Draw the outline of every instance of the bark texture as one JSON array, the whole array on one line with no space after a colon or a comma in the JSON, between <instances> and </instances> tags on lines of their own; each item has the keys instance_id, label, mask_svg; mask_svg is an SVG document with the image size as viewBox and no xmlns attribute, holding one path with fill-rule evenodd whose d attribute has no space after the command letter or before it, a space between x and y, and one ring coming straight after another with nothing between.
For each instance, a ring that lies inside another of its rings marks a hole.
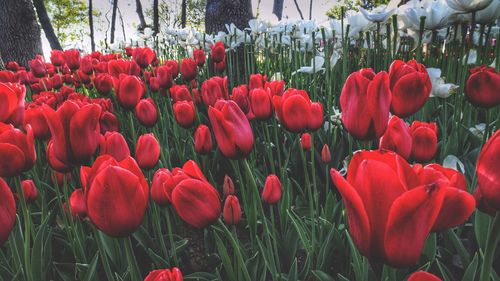
<instances>
[{"instance_id":1,"label":"bark texture","mask_svg":"<svg viewBox=\"0 0 500 281\"><path fill-rule=\"evenodd\" d=\"M63 50L62 49L62 48L58 38L55 33L49 17L44 3L44 0L33 0L33 3L37 13L39 21L46 37L50 45L51 49Z\"/></svg>"},{"instance_id":2,"label":"bark texture","mask_svg":"<svg viewBox=\"0 0 500 281\"><path fill-rule=\"evenodd\" d=\"M154 0L153 3L153 27L154 33L155 35L159 33L159 13L158 0Z\"/></svg>"},{"instance_id":3,"label":"bark texture","mask_svg":"<svg viewBox=\"0 0 500 281\"><path fill-rule=\"evenodd\" d=\"M88 9L89 25L90 33L91 45L91 49L94 53L95 49L95 37L94 33L93 16L93 2L94 1L90 0L88 2Z\"/></svg>"},{"instance_id":4,"label":"bark texture","mask_svg":"<svg viewBox=\"0 0 500 281\"><path fill-rule=\"evenodd\" d=\"M187 0L182 0L181 9L181 24L182 28L184 28L186 27L187 9Z\"/></svg>"},{"instance_id":5,"label":"bark texture","mask_svg":"<svg viewBox=\"0 0 500 281\"><path fill-rule=\"evenodd\" d=\"M273 13L277 16L278 20L280 20L282 19L282 15L283 9L284 0L274 0L273 5Z\"/></svg>"},{"instance_id":6,"label":"bark texture","mask_svg":"<svg viewBox=\"0 0 500 281\"><path fill-rule=\"evenodd\" d=\"M40 28L38 24L33 5L31 0L0 0L0 53L5 63L11 61L15 61L24 66L28 66L28 61L34 58L38 54L43 54Z\"/></svg>"},{"instance_id":7,"label":"bark texture","mask_svg":"<svg viewBox=\"0 0 500 281\"><path fill-rule=\"evenodd\" d=\"M111 26L110 43L112 44L114 43L116 26L116 21L118 4L118 0L113 0L112 13Z\"/></svg>"},{"instance_id":8,"label":"bark texture","mask_svg":"<svg viewBox=\"0 0 500 281\"><path fill-rule=\"evenodd\" d=\"M140 22L140 26L137 28L140 30L144 30L144 29L147 25L145 19L141 2L140 0L136 0L136 12L138 15Z\"/></svg>"},{"instance_id":9,"label":"bark texture","mask_svg":"<svg viewBox=\"0 0 500 281\"><path fill-rule=\"evenodd\" d=\"M226 31L225 24L234 23L238 28L242 29L248 26L248 21L253 18L251 0L207 0L205 22L205 28L207 33L216 33L219 31Z\"/></svg>"}]
</instances>

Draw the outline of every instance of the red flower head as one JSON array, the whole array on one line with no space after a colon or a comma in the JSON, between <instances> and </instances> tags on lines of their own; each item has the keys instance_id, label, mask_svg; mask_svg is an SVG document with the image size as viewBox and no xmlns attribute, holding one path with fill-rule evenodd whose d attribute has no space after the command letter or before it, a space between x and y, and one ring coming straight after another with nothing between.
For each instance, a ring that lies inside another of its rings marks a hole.
<instances>
[{"instance_id":1,"label":"red flower head","mask_svg":"<svg viewBox=\"0 0 500 281\"><path fill-rule=\"evenodd\" d=\"M233 195L228 195L225 200L225 202L223 210L223 218L225 223L229 225L237 225L241 219L242 213L239 201L237 197Z\"/></svg>"},{"instance_id":2,"label":"red flower head","mask_svg":"<svg viewBox=\"0 0 500 281\"><path fill-rule=\"evenodd\" d=\"M390 119L386 130L380 140L379 148L382 149L392 150L402 156L408 160L412 149L412 138L409 127L404 121L395 115L392 115Z\"/></svg>"},{"instance_id":3,"label":"red flower head","mask_svg":"<svg viewBox=\"0 0 500 281\"><path fill-rule=\"evenodd\" d=\"M149 128L154 126L156 123L158 118L158 114L156 106L152 98L148 98L146 99L141 99L135 108L135 115L139 122L140 123L144 126Z\"/></svg>"},{"instance_id":4,"label":"red flower head","mask_svg":"<svg viewBox=\"0 0 500 281\"><path fill-rule=\"evenodd\" d=\"M89 104L80 106L72 100L67 100L55 111L51 108L47 106L43 107L45 117L51 132L52 138L47 147L47 159L52 168L60 172L68 172L72 165L77 165L88 161L94 154L100 142L100 132L99 119L101 112L101 107L96 104Z\"/></svg>"},{"instance_id":5,"label":"red flower head","mask_svg":"<svg viewBox=\"0 0 500 281\"><path fill-rule=\"evenodd\" d=\"M26 90L25 86L20 84L14 83L0 83L0 122L9 123L13 124L14 126L18 126L22 125L24 120L25 114L25 98Z\"/></svg>"},{"instance_id":6,"label":"red flower head","mask_svg":"<svg viewBox=\"0 0 500 281\"><path fill-rule=\"evenodd\" d=\"M218 99L228 99L228 82L227 77L222 78L217 76L209 79L203 82L201 87L202 93L202 97L203 101L206 106L214 106Z\"/></svg>"},{"instance_id":7,"label":"red flower head","mask_svg":"<svg viewBox=\"0 0 500 281\"><path fill-rule=\"evenodd\" d=\"M197 49L193 51L193 57L197 65L201 67L202 66L203 66L206 60L206 57L204 51L201 49Z\"/></svg>"},{"instance_id":8,"label":"red flower head","mask_svg":"<svg viewBox=\"0 0 500 281\"><path fill-rule=\"evenodd\" d=\"M172 86L173 82L172 71L170 67L168 66L160 66L156 68L156 72L158 84L160 88L164 89L168 89Z\"/></svg>"},{"instance_id":9,"label":"red flower head","mask_svg":"<svg viewBox=\"0 0 500 281\"><path fill-rule=\"evenodd\" d=\"M227 175L225 175L223 185L223 192L224 198L228 197L230 195L234 195L235 193L235 189L234 184L231 178Z\"/></svg>"},{"instance_id":10,"label":"red flower head","mask_svg":"<svg viewBox=\"0 0 500 281\"><path fill-rule=\"evenodd\" d=\"M60 67L64 65L65 64L65 60L63 51L59 50L52 50L51 53L50 59L52 64L57 67Z\"/></svg>"},{"instance_id":11,"label":"red flower head","mask_svg":"<svg viewBox=\"0 0 500 281\"><path fill-rule=\"evenodd\" d=\"M349 75L343 88L340 98L340 104L342 112L342 123L349 133L357 139L368 140L379 138L385 132L389 118L389 110L391 99L391 93L389 87L389 77L386 72L382 71L377 74L371 69L362 69ZM363 112L363 114L358 113Z\"/></svg>"},{"instance_id":12,"label":"red flower head","mask_svg":"<svg viewBox=\"0 0 500 281\"><path fill-rule=\"evenodd\" d=\"M203 228L217 220L221 212L221 207L219 195L216 189L208 182L195 162L191 160L184 164L183 169L178 169L172 172L175 185L171 193L172 203L177 212L182 219L189 224L197 228Z\"/></svg>"},{"instance_id":13,"label":"red flower head","mask_svg":"<svg viewBox=\"0 0 500 281\"><path fill-rule=\"evenodd\" d=\"M106 154L114 157L117 161L121 161L130 156L130 150L126 141L122 134L118 132L106 132L104 136L101 135L100 146L100 155L104 155Z\"/></svg>"},{"instance_id":14,"label":"red flower head","mask_svg":"<svg viewBox=\"0 0 500 281\"><path fill-rule=\"evenodd\" d=\"M197 65L195 61L191 58L184 58L181 63L180 70L181 73L185 81L190 81L196 78L197 72Z\"/></svg>"},{"instance_id":15,"label":"red flower head","mask_svg":"<svg viewBox=\"0 0 500 281\"><path fill-rule=\"evenodd\" d=\"M83 219L87 217L87 208L85 198L85 196L82 188L78 188L73 191L69 199L69 209L71 212L74 221L75 220L77 216L78 217Z\"/></svg>"},{"instance_id":16,"label":"red flower head","mask_svg":"<svg viewBox=\"0 0 500 281\"><path fill-rule=\"evenodd\" d=\"M490 108L496 106L500 104L500 73L493 68L485 66L480 66L470 70L471 75L469 77L466 83L465 92L467 99L473 104L480 107L486 108Z\"/></svg>"},{"instance_id":17,"label":"red flower head","mask_svg":"<svg viewBox=\"0 0 500 281\"><path fill-rule=\"evenodd\" d=\"M480 153L477 161L476 168L478 187L480 191L481 197L487 205L500 212L500 175L498 172L500 169L500 162L498 161L500 153L500 130L497 130L488 140L483 147Z\"/></svg>"},{"instance_id":18,"label":"red flower head","mask_svg":"<svg viewBox=\"0 0 500 281\"><path fill-rule=\"evenodd\" d=\"M169 60L165 62L165 65L170 69L171 75L173 79L177 78L177 77L179 73L179 66L177 61L175 60Z\"/></svg>"},{"instance_id":19,"label":"red flower head","mask_svg":"<svg viewBox=\"0 0 500 281\"><path fill-rule=\"evenodd\" d=\"M113 88L113 81L112 76L106 73L99 73L94 80L94 84L96 89L99 93L99 94L103 96L107 96L111 91Z\"/></svg>"},{"instance_id":20,"label":"red flower head","mask_svg":"<svg viewBox=\"0 0 500 281\"><path fill-rule=\"evenodd\" d=\"M284 90L285 82L282 80L279 80L275 81L265 82L264 89L270 89L271 95L274 96L282 96L284 92Z\"/></svg>"},{"instance_id":21,"label":"red flower head","mask_svg":"<svg viewBox=\"0 0 500 281\"><path fill-rule=\"evenodd\" d=\"M302 150L309 150L311 148L312 142L311 138L312 138L310 134L308 133L304 133L301 135L300 142Z\"/></svg>"},{"instance_id":22,"label":"red flower head","mask_svg":"<svg viewBox=\"0 0 500 281\"><path fill-rule=\"evenodd\" d=\"M133 109L138 104L140 100L144 95L146 91L145 85L143 83L137 76L129 75L120 75L119 81L118 85L115 86L116 90L117 100L124 108L129 109Z\"/></svg>"},{"instance_id":23,"label":"red flower head","mask_svg":"<svg viewBox=\"0 0 500 281\"><path fill-rule=\"evenodd\" d=\"M33 181L31 180L23 180L21 183L22 190L24 195L24 200L29 204L35 201L38 197L38 190Z\"/></svg>"},{"instance_id":24,"label":"red flower head","mask_svg":"<svg viewBox=\"0 0 500 281\"><path fill-rule=\"evenodd\" d=\"M410 275L410 276L407 281L443 281L440 278L430 273L422 271L418 271Z\"/></svg>"},{"instance_id":25,"label":"red flower head","mask_svg":"<svg viewBox=\"0 0 500 281\"><path fill-rule=\"evenodd\" d=\"M271 97L270 90L265 90L261 88L256 88L250 91L249 99L252 111L256 119L263 120L267 120L272 116L274 112Z\"/></svg>"},{"instance_id":26,"label":"red flower head","mask_svg":"<svg viewBox=\"0 0 500 281\"><path fill-rule=\"evenodd\" d=\"M425 162L429 161L434 158L437 151L437 126L435 122L429 123L417 121L413 121L410 128L410 132L412 139L411 157L418 162Z\"/></svg>"},{"instance_id":27,"label":"red flower head","mask_svg":"<svg viewBox=\"0 0 500 281\"><path fill-rule=\"evenodd\" d=\"M264 88L264 86L267 82L267 76L265 76L259 73L260 74L252 74L250 75L249 84L249 89L252 90L258 88Z\"/></svg>"},{"instance_id":28,"label":"red flower head","mask_svg":"<svg viewBox=\"0 0 500 281\"><path fill-rule=\"evenodd\" d=\"M4 124L0 122L0 177L8 177L15 176L32 168L36 160L36 154L34 144L34 136L30 125L26 126L26 134L9 124Z\"/></svg>"},{"instance_id":29,"label":"red flower head","mask_svg":"<svg viewBox=\"0 0 500 281\"><path fill-rule=\"evenodd\" d=\"M424 105L430 94L432 87L431 81L424 65L412 60L406 63L400 60L395 60L391 65L389 70L390 88L392 92L391 109L392 113L402 118L407 117L415 113Z\"/></svg>"},{"instance_id":30,"label":"red flower head","mask_svg":"<svg viewBox=\"0 0 500 281\"><path fill-rule=\"evenodd\" d=\"M434 228L440 228L445 225L439 225L439 218L448 215L463 206L451 206L452 210L444 210L450 207L451 202L463 202L454 196L463 197L470 196L458 189L448 176L448 171L437 170L431 167L435 171L429 170L419 175L403 158L393 151L359 151L355 153L348 167L346 180L336 169L330 169L330 174L335 185L341 194L346 207L349 224L349 231L355 244L363 255L374 261L383 262L394 267L406 267L417 263L427 237ZM446 218L454 223L444 221L447 227L452 227L461 222L465 221L474 208L467 204L465 208L470 211L458 213Z\"/></svg>"},{"instance_id":31,"label":"red flower head","mask_svg":"<svg viewBox=\"0 0 500 281\"><path fill-rule=\"evenodd\" d=\"M152 183L151 188L151 197L154 202L163 207L170 203L171 203L171 195L172 191L175 186L174 180L172 175L169 170L164 168L160 168L155 172Z\"/></svg>"},{"instance_id":32,"label":"red flower head","mask_svg":"<svg viewBox=\"0 0 500 281\"><path fill-rule=\"evenodd\" d=\"M75 49L70 49L72 50L68 50L64 51L64 58L68 67L73 71L79 68L80 66L80 53L79 51Z\"/></svg>"},{"instance_id":33,"label":"red flower head","mask_svg":"<svg viewBox=\"0 0 500 281\"><path fill-rule=\"evenodd\" d=\"M47 76L47 68L42 56L36 56L36 58L32 60L29 61L29 67L32 74L36 77L38 77L38 78Z\"/></svg>"},{"instance_id":34,"label":"red flower head","mask_svg":"<svg viewBox=\"0 0 500 281\"><path fill-rule=\"evenodd\" d=\"M1 224L0 231L0 247L6 242L13 227L16 220L16 206L15 202L14 197L9 187L5 181L0 177L0 226Z\"/></svg>"},{"instance_id":35,"label":"red flower head","mask_svg":"<svg viewBox=\"0 0 500 281\"><path fill-rule=\"evenodd\" d=\"M155 270L149 273L147 277L143 280L146 281L183 281L183 277L181 272L178 268L174 267L172 270L168 269L159 270Z\"/></svg>"},{"instance_id":36,"label":"red flower head","mask_svg":"<svg viewBox=\"0 0 500 281\"><path fill-rule=\"evenodd\" d=\"M227 65L226 64L226 58L224 58L224 60L218 63L214 63L214 67L217 72L221 73L225 71Z\"/></svg>"},{"instance_id":37,"label":"red flower head","mask_svg":"<svg viewBox=\"0 0 500 281\"><path fill-rule=\"evenodd\" d=\"M202 124L200 125L199 125L195 132L194 137L194 148L197 153L202 154L207 154L211 151L213 146L211 134L209 127L203 124Z\"/></svg>"},{"instance_id":38,"label":"red flower head","mask_svg":"<svg viewBox=\"0 0 500 281\"><path fill-rule=\"evenodd\" d=\"M51 135L49 127L44 115L44 109L39 106L34 105L27 108L25 112L24 127L29 124L33 130L33 133L36 139L45 140L49 139Z\"/></svg>"},{"instance_id":39,"label":"red flower head","mask_svg":"<svg viewBox=\"0 0 500 281\"><path fill-rule=\"evenodd\" d=\"M321 152L321 156L322 162L326 164L330 162L331 160L331 155L330 150L327 144L324 144L324 145Z\"/></svg>"},{"instance_id":40,"label":"red flower head","mask_svg":"<svg viewBox=\"0 0 500 281\"><path fill-rule=\"evenodd\" d=\"M211 58L214 63L219 63L225 60L226 55L225 52L225 48L224 43L219 41L212 45L211 48L212 53L211 54Z\"/></svg>"},{"instance_id":41,"label":"red flower head","mask_svg":"<svg viewBox=\"0 0 500 281\"><path fill-rule=\"evenodd\" d=\"M118 131L119 127L119 122L115 115L112 113L108 111L104 111L103 113L102 111L99 121L101 134L105 134L107 132L111 132Z\"/></svg>"},{"instance_id":42,"label":"red flower head","mask_svg":"<svg viewBox=\"0 0 500 281\"><path fill-rule=\"evenodd\" d=\"M140 136L137 141L135 158L137 162L142 169L148 170L153 168L157 163L159 159L160 155L160 145L156 138L155 138L154 134L150 133L151 134L145 134Z\"/></svg>"},{"instance_id":43,"label":"red flower head","mask_svg":"<svg viewBox=\"0 0 500 281\"><path fill-rule=\"evenodd\" d=\"M134 61L132 61L120 59L121 60L113 60L108 63L108 68L109 74L116 78L119 78L120 74L124 74L137 76L140 74L140 70L141 70L138 64Z\"/></svg>"},{"instance_id":44,"label":"red flower head","mask_svg":"<svg viewBox=\"0 0 500 281\"><path fill-rule=\"evenodd\" d=\"M195 120L196 116L196 111L194 105L192 101L177 101L173 106L174 115L176 120L179 125L185 128L190 128L193 124Z\"/></svg>"},{"instance_id":45,"label":"red flower head","mask_svg":"<svg viewBox=\"0 0 500 281\"><path fill-rule=\"evenodd\" d=\"M142 68L147 68L156 58L156 52L148 47L140 48L138 47L133 50L133 52L132 56L135 62Z\"/></svg>"},{"instance_id":46,"label":"red flower head","mask_svg":"<svg viewBox=\"0 0 500 281\"><path fill-rule=\"evenodd\" d=\"M321 103L311 101L306 91L290 88L281 96L273 96L273 104L280 122L287 130L298 133L308 130L314 131L320 128L323 123L323 108Z\"/></svg>"},{"instance_id":47,"label":"red flower head","mask_svg":"<svg viewBox=\"0 0 500 281\"><path fill-rule=\"evenodd\" d=\"M249 112L250 108L250 103L248 93L248 86L245 84L233 88L232 91L232 95L231 93L230 99L237 103L241 110L246 114Z\"/></svg>"},{"instance_id":48,"label":"red flower head","mask_svg":"<svg viewBox=\"0 0 500 281\"><path fill-rule=\"evenodd\" d=\"M246 157L252 150L254 141L253 132L248 120L236 103L232 101L226 101L220 100L215 105L215 107L210 107L208 113L217 143L223 155L229 158L236 159Z\"/></svg>"},{"instance_id":49,"label":"red flower head","mask_svg":"<svg viewBox=\"0 0 500 281\"><path fill-rule=\"evenodd\" d=\"M82 166L80 171L81 181L84 189L87 211L88 216L93 224L103 232L112 237L122 237L127 236L135 231L141 224L147 207L149 194L149 189L147 181L134 159L129 157L121 161L117 161L112 157L108 155L103 155L98 157L91 167Z\"/></svg>"},{"instance_id":50,"label":"red flower head","mask_svg":"<svg viewBox=\"0 0 500 281\"><path fill-rule=\"evenodd\" d=\"M266 179L264 187L262 194L262 200L266 203L272 205L277 203L280 201L282 194L282 187L281 183L279 179L276 175L272 174L270 174Z\"/></svg>"}]
</instances>

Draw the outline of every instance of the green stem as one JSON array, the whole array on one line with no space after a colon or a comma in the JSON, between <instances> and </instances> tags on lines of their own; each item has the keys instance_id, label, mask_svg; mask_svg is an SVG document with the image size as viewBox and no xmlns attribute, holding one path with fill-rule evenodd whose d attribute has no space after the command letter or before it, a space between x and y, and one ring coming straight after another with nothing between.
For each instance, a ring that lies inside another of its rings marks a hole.
<instances>
[{"instance_id":1,"label":"green stem","mask_svg":"<svg viewBox=\"0 0 500 281\"><path fill-rule=\"evenodd\" d=\"M140 271L139 266L135 257L132 245L130 236L129 236L123 239L124 249L125 247L125 249L128 266L128 272L129 270L131 276L131 280L142 280L141 272Z\"/></svg>"},{"instance_id":2,"label":"green stem","mask_svg":"<svg viewBox=\"0 0 500 281\"><path fill-rule=\"evenodd\" d=\"M176 251L172 229L172 226L170 217L170 213L167 208L166 210L167 228L169 239L170 242L172 255L174 260L174 264L175 266L179 266L179 264Z\"/></svg>"},{"instance_id":3,"label":"green stem","mask_svg":"<svg viewBox=\"0 0 500 281\"><path fill-rule=\"evenodd\" d=\"M21 209L23 214L24 228L24 258L24 262L26 277L28 281L34 280L32 275L30 254L31 246L31 216L27 204L26 204L24 191L23 191L20 177L19 176L15 178L16 187L21 198L20 199Z\"/></svg>"},{"instance_id":4,"label":"green stem","mask_svg":"<svg viewBox=\"0 0 500 281\"><path fill-rule=\"evenodd\" d=\"M481 269L480 277L480 281L490 281L491 276L492 266L495 251L500 240L500 212L497 212L492 224L490 226L490 230L487 238L483 261Z\"/></svg>"}]
</instances>

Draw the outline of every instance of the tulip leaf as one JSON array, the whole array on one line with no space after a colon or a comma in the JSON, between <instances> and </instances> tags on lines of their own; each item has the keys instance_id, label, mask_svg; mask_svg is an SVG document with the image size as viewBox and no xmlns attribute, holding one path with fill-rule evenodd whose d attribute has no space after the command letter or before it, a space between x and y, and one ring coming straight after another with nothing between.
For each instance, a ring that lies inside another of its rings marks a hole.
<instances>
[{"instance_id":1,"label":"tulip leaf","mask_svg":"<svg viewBox=\"0 0 500 281\"><path fill-rule=\"evenodd\" d=\"M217 248L217 250L221 258L225 270L228 275L230 280L237 280L236 276L234 272L234 268L228 253L227 249L221 239L217 233L214 233L215 240Z\"/></svg>"},{"instance_id":2,"label":"tulip leaf","mask_svg":"<svg viewBox=\"0 0 500 281\"><path fill-rule=\"evenodd\" d=\"M334 281L335 279L333 277L326 273L320 270L313 270L312 273L316 278L319 281Z\"/></svg>"},{"instance_id":3,"label":"tulip leaf","mask_svg":"<svg viewBox=\"0 0 500 281\"><path fill-rule=\"evenodd\" d=\"M435 258L436 257L437 241L436 235L435 233L431 233L426 240L423 252L424 256L425 256L432 262Z\"/></svg>"},{"instance_id":4,"label":"tulip leaf","mask_svg":"<svg viewBox=\"0 0 500 281\"><path fill-rule=\"evenodd\" d=\"M295 281L298 280L297 265L297 260L296 258L292 264L292 265L288 274L288 276L287 280L291 281Z\"/></svg>"},{"instance_id":5,"label":"tulip leaf","mask_svg":"<svg viewBox=\"0 0 500 281\"><path fill-rule=\"evenodd\" d=\"M292 223L297 231L302 242L305 248L309 253L312 246L308 243L310 242L309 236L308 238L306 231L306 227L304 225L301 221L293 211L287 210L287 214L288 214L292 221Z\"/></svg>"},{"instance_id":6,"label":"tulip leaf","mask_svg":"<svg viewBox=\"0 0 500 281\"><path fill-rule=\"evenodd\" d=\"M99 254L97 253L96 253L90 264L90 265L87 270L87 274L86 274L84 279L82 280L89 281L94 280L96 272L97 272L96 270L99 258Z\"/></svg>"},{"instance_id":7,"label":"tulip leaf","mask_svg":"<svg viewBox=\"0 0 500 281\"><path fill-rule=\"evenodd\" d=\"M452 230L451 229L446 232L447 238L448 236L458 253L464 266L470 264L470 256L463 244L460 240L456 233Z\"/></svg>"},{"instance_id":8,"label":"tulip leaf","mask_svg":"<svg viewBox=\"0 0 500 281\"><path fill-rule=\"evenodd\" d=\"M486 240L488 233L490 221L490 216L480 211L476 211L475 213L474 224L474 229L477 242L480 247L480 248L484 250L486 246Z\"/></svg>"},{"instance_id":9,"label":"tulip leaf","mask_svg":"<svg viewBox=\"0 0 500 281\"><path fill-rule=\"evenodd\" d=\"M472 261L469 265L465 271L463 276L462 281L473 281L475 280L476 272L477 274L478 263L479 257L478 259L478 254L476 253Z\"/></svg>"}]
</instances>

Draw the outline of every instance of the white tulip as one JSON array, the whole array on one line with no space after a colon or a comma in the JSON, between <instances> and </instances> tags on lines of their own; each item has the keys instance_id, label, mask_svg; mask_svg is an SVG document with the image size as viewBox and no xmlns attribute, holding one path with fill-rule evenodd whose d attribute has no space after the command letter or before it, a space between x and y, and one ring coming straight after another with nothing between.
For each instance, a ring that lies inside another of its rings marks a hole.
<instances>
[{"instance_id":1,"label":"white tulip","mask_svg":"<svg viewBox=\"0 0 500 281\"><path fill-rule=\"evenodd\" d=\"M296 71L291 74L294 75L297 73L308 73L310 74L325 70L323 67L325 61L324 57L320 56L317 56L311 60L311 65L309 66L305 66L301 67Z\"/></svg>"},{"instance_id":2,"label":"white tulip","mask_svg":"<svg viewBox=\"0 0 500 281\"><path fill-rule=\"evenodd\" d=\"M447 3L449 7L460 12L467 13L482 10L492 3L493 0L446 0ZM499 0L495 0L493 1L497 1Z\"/></svg>"},{"instance_id":3,"label":"white tulip","mask_svg":"<svg viewBox=\"0 0 500 281\"><path fill-rule=\"evenodd\" d=\"M421 1L413 0L404 5L407 5L401 9L405 14L404 18L407 22L409 28L415 30L420 30L420 25L421 17L425 17L425 21L424 30L436 30L441 29L448 26L450 22L454 21L454 17L456 17L456 12L447 6L444 2L435 0L425 0Z\"/></svg>"}]
</instances>

